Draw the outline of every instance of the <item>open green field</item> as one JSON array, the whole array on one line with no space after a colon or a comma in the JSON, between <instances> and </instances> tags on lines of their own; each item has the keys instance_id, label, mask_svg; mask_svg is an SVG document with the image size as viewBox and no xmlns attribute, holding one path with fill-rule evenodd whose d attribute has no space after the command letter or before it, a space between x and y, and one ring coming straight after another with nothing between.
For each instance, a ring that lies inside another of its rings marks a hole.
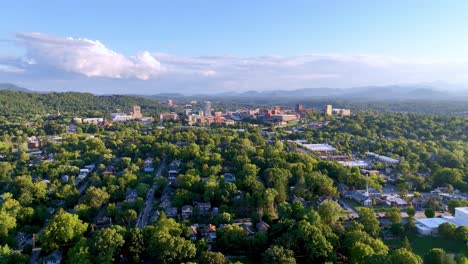
<instances>
[{"instance_id":1,"label":"open green field","mask_svg":"<svg viewBox=\"0 0 468 264\"><path fill-rule=\"evenodd\" d=\"M444 238L440 237L423 236L413 235L409 235L408 238L411 244L411 246L414 252L415 253L423 257L430 249L435 248L440 248L444 249L447 253L453 253L457 254L462 253L468 256L468 247L462 243ZM390 240L386 240L384 241L389 247L393 248L397 248L401 247L403 239L394 239Z\"/></svg>"},{"instance_id":2,"label":"open green field","mask_svg":"<svg viewBox=\"0 0 468 264\"><path fill-rule=\"evenodd\" d=\"M342 198L347 204L353 207L355 208L353 209L359 210L359 208L363 208L364 206L355 201L351 199L346 198ZM371 207L375 212L384 212L388 210L392 206L384 205L375 205Z\"/></svg>"}]
</instances>

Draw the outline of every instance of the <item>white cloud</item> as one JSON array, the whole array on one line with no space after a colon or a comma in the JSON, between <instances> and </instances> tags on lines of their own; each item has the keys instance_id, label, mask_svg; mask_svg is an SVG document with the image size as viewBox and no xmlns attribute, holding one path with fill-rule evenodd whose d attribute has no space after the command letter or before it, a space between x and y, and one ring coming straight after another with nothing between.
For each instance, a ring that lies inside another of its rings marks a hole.
<instances>
[{"instance_id":1,"label":"white cloud","mask_svg":"<svg viewBox=\"0 0 468 264\"><path fill-rule=\"evenodd\" d=\"M206 70L208 71L203 71L202 74L204 76L209 77L217 75L217 72L212 70Z\"/></svg>"},{"instance_id":2,"label":"white cloud","mask_svg":"<svg viewBox=\"0 0 468 264\"><path fill-rule=\"evenodd\" d=\"M448 61L426 58L402 58L365 54L305 54L293 56L268 55L260 56L236 56L228 55L186 56L144 51L132 56L126 56L110 49L99 41L82 38L64 38L38 33L16 33L16 43L26 48L25 58L0 58L0 78L13 80L28 81L36 83L40 80L45 88L48 79L52 87L67 89L71 87L100 89L109 92L126 91L130 86L137 92L145 93L170 92L177 91L190 93L253 90L292 89L314 87L346 87L427 82L438 80L461 83L468 83L467 71L468 65L466 61ZM52 80L61 80L60 84Z\"/></svg>"},{"instance_id":3,"label":"white cloud","mask_svg":"<svg viewBox=\"0 0 468 264\"><path fill-rule=\"evenodd\" d=\"M18 44L25 46L27 51L28 60L33 61L40 65L52 66L65 71L81 74L90 77L129 78L136 78L146 80L164 71L160 63L147 51L142 52L134 56L126 57L108 48L98 40L91 40L83 38L62 38L39 33L17 33L16 36Z\"/></svg>"},{"instance_id":4,"label":"white cloud","mask_svg":"<svg viewBox=\"0 0 468 264\"><path fill-rule=\"evenodd\" d=\"M20 73L24 72L24 69L14 66L2 64L0 64L0 72L11 73Z\"/></svg>"}]
</instances>

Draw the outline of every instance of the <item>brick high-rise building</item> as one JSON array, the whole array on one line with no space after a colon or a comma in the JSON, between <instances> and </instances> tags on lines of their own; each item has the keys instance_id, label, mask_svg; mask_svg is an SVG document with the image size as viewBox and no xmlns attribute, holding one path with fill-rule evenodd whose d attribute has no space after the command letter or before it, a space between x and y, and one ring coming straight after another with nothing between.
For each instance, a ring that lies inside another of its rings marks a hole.
<instances>
[{"instance_id":1,"label":"brick high-rise building","mask_svg":"<svg viewBox=\"0 0 468 264\"><path fill-rule=\"evenodd\" d=\"M134 107L133 105L133 110L132 115L133 119L142 119L143 117L143 115L141 113L141 107L137 105L135 105Z\"/></svg>"},{"instance_id":2,"label":"brick high-rise building","mask_svg":"<svg viewBox=\"0 0 468 264\"><path fill-rule=\"evenodd\" d=\"M303 104L300 103L296 105L296 109L295 109L297 113L301 113L304 109L304 108Z\"/></svg>"}]
</instances>

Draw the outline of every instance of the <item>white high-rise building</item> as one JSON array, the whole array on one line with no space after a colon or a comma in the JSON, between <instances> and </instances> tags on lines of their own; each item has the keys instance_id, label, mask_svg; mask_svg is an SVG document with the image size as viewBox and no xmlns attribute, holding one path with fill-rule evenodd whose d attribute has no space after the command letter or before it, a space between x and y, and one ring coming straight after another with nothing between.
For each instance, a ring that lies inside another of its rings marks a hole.
<instances>
[{"instance_id":1,"label":"white high-rise building","mask_svg":"<svg viewBox=\"0 0 468 264\"><path fill-rule=\"evenodd\" d=\"M206 101L205 103L204 112L204 116L207 117L211 117L211 103L210 101Z\"/></svg>"}]
</instances>

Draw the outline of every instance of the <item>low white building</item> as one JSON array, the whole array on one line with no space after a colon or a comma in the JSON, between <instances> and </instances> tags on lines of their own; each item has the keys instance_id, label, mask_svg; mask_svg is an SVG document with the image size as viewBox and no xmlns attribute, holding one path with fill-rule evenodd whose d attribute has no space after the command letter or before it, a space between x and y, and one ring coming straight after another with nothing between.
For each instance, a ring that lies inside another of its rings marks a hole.
<instances>
[{"instance_id":1,"label":"low white building","mask_svg":"<svg viewBox=\"0 0 468 264\"><path fill-rule=\"evenodd\" d=\"M91 118L83 118L82 121L83 123L96 124L103 123L104 121L104 119L102 118L98 118L95 117Z\"/></svg>"},{"instance_id":2,"label":"low white building","mask_svg":"<svg viewBox=\"0 0 468 264\"><path fill-rule=\"evenodd\" d=\"M302 144L302 146L312 151L317 152L333 152L337 149L330 145L325 143L326 144Z\"/></svg>"},{"instance_id":3,"label":"low white building","mask_svg":"<svg viewBox=\"0 0 468 264\"><path fill-rule=\"evenodd\" d=\"M395 165L399 164L399 160L385 156L376 154L377 153L370 152L366 155L384 163L389 164Z\"/></svg>"},{"instance_id":4,"label":"low white building","mask_svg":"<svg viewBox=\"0 0 468 264\"><path fill-rule=\"evenodd\" d=\"M468 207L459 207L455 208L455 216L444 216L445 219L449 220L449 221L457 226L468 226Z\"/></svg>"},{"instance_id":5,"label":"low white building","mask_svg":"<svg viewBox=\"0 0 468 264\"><path fill-rule=\"evenodd\" d=\"M352 167L367 168L371 165L369 163L363 160L355 160L351 161L338 161L338 163L342 164L343 166Z\"/></svg>"},{"instance_id":6,"label":"low white building","mask_svg":"<svg viewBox=\"0 0 468 264\"><path fill-rule=\"evenodd\" d=\"M468 226L468 207L459 207L455 209L455 216L443 216L439 218L425 218L416 220L416 227L419 234L426 235L430 235L437 234L439 226L444 223L449 223L453 224L458 227L459 226Z\"/></svg>"},{"instance_id":7,"label":"low white building","mask_svg":"<svg viewBox=\"0 0 468 264\"><path fill-rule=\"evenodd\" d=\"M132 115L128 115L124 113L112 113L111 116L112 121L117 122L124 122L129 121L134 119Z\"/></svg>"}]
</instances>

